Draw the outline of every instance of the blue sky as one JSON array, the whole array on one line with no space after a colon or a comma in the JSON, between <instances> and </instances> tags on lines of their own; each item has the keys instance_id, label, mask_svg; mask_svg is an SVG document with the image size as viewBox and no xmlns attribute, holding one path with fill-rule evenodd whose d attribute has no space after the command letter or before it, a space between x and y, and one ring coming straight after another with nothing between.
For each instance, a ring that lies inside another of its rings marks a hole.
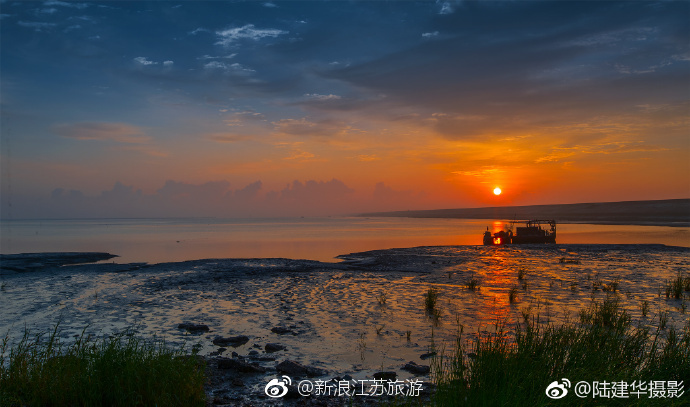
<instances>
[{"instance_id":1,"label":"blue sky","mask_svg":"<svg viewBox=\"0 0 690 407\"><path fill-rule=\"evenodd\" d=\"M688 98L690 94L690 3L630 1L543 2L281 1L270 2L180 1L130 2L2 1L0 87L2 114L2 217L139 216L259 216L345 213L360 210L412 209L674 198L690 196L690 150ZM489 193L498 184L505 192L500 198Z\"/></svg>"}]
</instances>

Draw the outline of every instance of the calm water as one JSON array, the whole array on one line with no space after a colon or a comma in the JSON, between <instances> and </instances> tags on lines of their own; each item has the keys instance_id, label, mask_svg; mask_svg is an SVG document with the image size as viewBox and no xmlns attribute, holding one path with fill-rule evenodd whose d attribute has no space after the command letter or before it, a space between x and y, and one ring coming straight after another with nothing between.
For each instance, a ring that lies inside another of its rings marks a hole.
<instances>
[{"instance_id":1,"label":"calm water","mask_svg":"<svg viewBox=\"0 0 690 407\"><path fill-rule=\"evenodd\" d=\"M481 235L488 225L493 230L500 230L504 223L488 220L333 217L329 218L248 219L128 219L84 220L38 220L4 221L0 224L0 253L80 251L99 251L120 255L114 260L119 263L140 262L152 263L210 258L269 258L276 257L332 261L338 255L369 250L419 246L472 245L481 244ZM636 243L656 243L677 246L690 247L690 228L575 224L560 224L558 228L558 243L607 244Z\"/></svg>"}]
</instances>

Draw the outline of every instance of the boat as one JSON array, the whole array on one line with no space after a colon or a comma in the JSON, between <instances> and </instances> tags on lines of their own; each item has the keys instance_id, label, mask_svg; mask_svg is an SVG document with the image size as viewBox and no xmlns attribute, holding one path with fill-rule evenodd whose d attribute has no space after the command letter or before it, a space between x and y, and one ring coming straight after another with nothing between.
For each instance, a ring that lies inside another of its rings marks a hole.
<instances>
[{"instance_id":1,"label":"boat","mask_svg":"<svg viewBox=\"0 0 690 407\"><path fill-rule=\"evenodd\" d=\"M537 220L520 221L522 222L513 221L510 228L506 231L502 230L493 234L490 233L488 226L483 236L483 245L490 245L519 244L548 243L556 243L556 220L543 220L535 219ZM525 225L515 227L515 234L513 234L513 228L516 223Z\"/></svg>"}]
</instances>

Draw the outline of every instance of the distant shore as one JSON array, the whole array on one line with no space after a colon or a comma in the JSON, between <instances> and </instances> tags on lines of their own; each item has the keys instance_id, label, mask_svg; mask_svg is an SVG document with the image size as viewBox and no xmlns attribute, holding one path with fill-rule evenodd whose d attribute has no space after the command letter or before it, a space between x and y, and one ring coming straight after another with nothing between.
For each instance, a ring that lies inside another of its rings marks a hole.
<instances>
[{"instance_id":1,"label":"distant shore","mask_svg":"<svg viewBox=\"0 0 690 407\"><path fill-rule=\"evenodd\" d=\"M398 217L421 218L499 219L507 220L542 219L553 219L561 223L575 223L637 225L683 227L690 227L690 199L670 199L666 200L632 201L568 204L467 208L430 210L415 210L386 212L364 213L357 215L363 217Z\"/></svg>"}]
</instances>

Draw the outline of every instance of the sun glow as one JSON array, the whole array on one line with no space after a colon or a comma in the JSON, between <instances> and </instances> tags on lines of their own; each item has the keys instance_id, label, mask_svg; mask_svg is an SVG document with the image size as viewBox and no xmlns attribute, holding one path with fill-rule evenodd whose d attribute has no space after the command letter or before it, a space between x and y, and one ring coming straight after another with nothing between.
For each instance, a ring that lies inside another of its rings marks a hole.
<instances>
[{"instance_id":1,"label":"sun glow","mask_svg":"<svg viewBox=\"0 0 690 407\"><path fill-rule=\"evenodd\" d=\"M502 192L501 188L497 187L493 190L493 193L498 196L498 194L499 196Z\"/></svg>"}]
</instances>

